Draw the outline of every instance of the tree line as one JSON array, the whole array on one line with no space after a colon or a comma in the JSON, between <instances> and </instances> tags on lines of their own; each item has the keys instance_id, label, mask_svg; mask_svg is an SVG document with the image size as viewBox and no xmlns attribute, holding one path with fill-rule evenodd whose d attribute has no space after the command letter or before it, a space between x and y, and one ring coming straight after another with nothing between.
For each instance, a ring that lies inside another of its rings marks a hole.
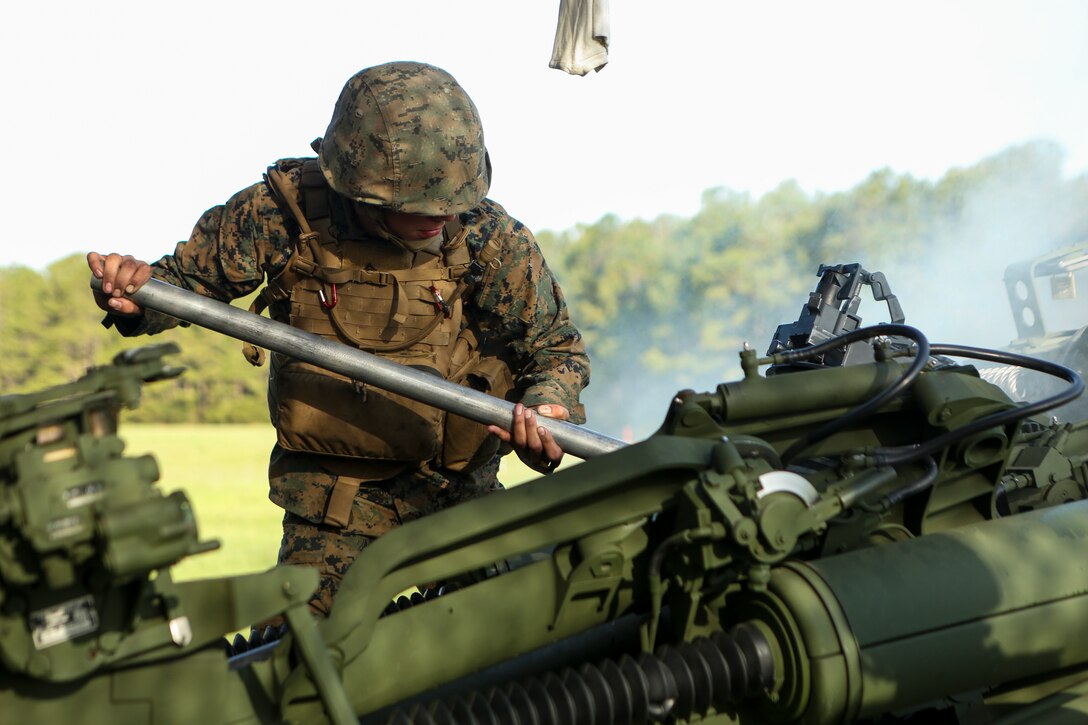
<instances>
[{"instance_id":1,"label":"tree line","mask_svg":"<svg viewBox=\"0 0 1088 725\"><path fill-rule=\"evenodd\" d=\"M738 374L737 352L746 341L763 353L777 325L794 320L815 284L818 265L857 262L870 271L885 272L912 323L912 309L942 324L979 314L998 325L1008 316L1000 286L1000 273L1008 263L1088 238L1088 176L1065 177L1063 149L1043 141L1010 148L966 168L951 169L935 182L879 169L847 192L809 194L792 180L761 196L718 188L706 191L695 216L624 220L611 215L563 232L539 232L538 240L562 287L593 360L592 381L584 396L591 428L610 435L641 438L659 425L672 394L683 388L707 389ZM85 261L76 255L53 264L42 273L19 266L0 268L0 393L26 392L76 378L90 365L106 363L117 351L148 342L175 340L183 350L177 361L189 370L177 380L148 387L141 406L128 420L168 422L253 422L267 420L264 390L268 368L254 369L241 357L239 342L199 328L174 330L150 339L125 339L98 324L103 316L91 300ZM976 278L990 285L980 299L967 284ZM870 302L866 320L876 322L880 306Z\"/></svg>"}]
</instances>

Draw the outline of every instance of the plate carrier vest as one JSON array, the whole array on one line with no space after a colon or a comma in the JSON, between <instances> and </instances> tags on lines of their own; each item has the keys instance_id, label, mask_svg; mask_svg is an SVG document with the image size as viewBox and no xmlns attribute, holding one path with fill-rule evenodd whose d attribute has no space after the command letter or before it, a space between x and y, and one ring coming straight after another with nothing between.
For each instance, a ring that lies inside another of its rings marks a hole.
<instances>
[{"instance_id":1,"label":"plate carrier vest","mask_svg":"<svg viewBox=\"0 0 1088 725\"><path fill-rule=\"evenodd\" d=\"M331 234L328 201L330 190L316 159L287 159L269 168L265 178L274 196L300 227L292 256L282 272L268 282L249 309L257 314L267 308L272 318L327 339L331 339L502 398L513 389L512 374L506 363L496 357L481 357L474 332L463 324L463 296L499 255L501 234L492 236L473 260L466 240L470 230L455 220L446 225L440 255L416 254L413 265L404 269L376 269L373 263L352 258L352 251L372 247L379 267L382 250L400 260L403 254L387 241L357 243L337 241ZM431 464L453 470L470 470L489 460L498 450L498 440L483 425L286 356L273 351L268 394L270 413L281 447L292 450L371 461L376 471L394 472L410 465ZM264 351L246 343L242 351L253 365L263 365ZM296 168L298 183L291 180Z\"/></svg>"}]
</instances>

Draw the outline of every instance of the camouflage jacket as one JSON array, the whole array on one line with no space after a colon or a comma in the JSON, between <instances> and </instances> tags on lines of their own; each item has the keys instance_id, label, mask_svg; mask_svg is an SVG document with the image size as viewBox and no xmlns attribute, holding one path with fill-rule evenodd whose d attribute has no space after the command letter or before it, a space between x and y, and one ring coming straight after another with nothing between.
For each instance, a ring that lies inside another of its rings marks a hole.
<instances>
[{"instance_id":1,"label":"camouflage jacket","mask_svg":"<svg viewBox=\"0 0 1088 725\"><path fill-rule=\"evenodd\" d=\"M485 333L480 345L505 359L513 370L521 402L528 406L554 402L570 409L572 422L585 422L584 409L578 401L580 391L588 384L590 367L580 334L571 321L562 292L546 263L531 232L496 203L486 198L478 207L460 216L461 224L473 230L466 242L475 255L492 235L506 233L500 255L466 301L465 316ZM188 241L179 243L174 252L151 264L154 278L226 302L249 294L283 270L293 251L288 215L277 205L265 183L257 183L239 192L226 202L203 213ZM175 318L148 310L140 320L113 320L124 335L154 334L179 324ZM352 224L341 197L332 194L333 230Z\"/></svg>"}]
</instances>

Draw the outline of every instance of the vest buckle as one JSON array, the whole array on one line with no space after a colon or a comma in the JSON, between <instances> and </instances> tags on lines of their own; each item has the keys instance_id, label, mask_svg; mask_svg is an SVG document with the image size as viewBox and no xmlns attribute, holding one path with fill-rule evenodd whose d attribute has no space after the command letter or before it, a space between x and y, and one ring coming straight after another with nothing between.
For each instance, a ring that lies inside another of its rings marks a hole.
<instances>
[{"instance_id":1,"label":"vest buckle","mask_svg":"<svg viewBox=\"0 0 1088 725\"><path fill-rule=\"evenodd\" d=\"M436 312L441 312L446 319L451 318L451 312L450 307L444 299L436 286L432 284L428 287L435 299L434 305Z\"/></svg>"},{"instance_id":2,"label":"vest buckle","mask_svg":"<svg viewBox=\"0 0 1088 725\"><path fill-rule=\"evenodd\" d=\"M330 310L336 306L338 302L338 298L337 287L335 283L328 285L331 289L331 303L327 298L324 291L324 286L318 289L318 293L320 301L323 307Z\"/></svg>"}]
</instances>

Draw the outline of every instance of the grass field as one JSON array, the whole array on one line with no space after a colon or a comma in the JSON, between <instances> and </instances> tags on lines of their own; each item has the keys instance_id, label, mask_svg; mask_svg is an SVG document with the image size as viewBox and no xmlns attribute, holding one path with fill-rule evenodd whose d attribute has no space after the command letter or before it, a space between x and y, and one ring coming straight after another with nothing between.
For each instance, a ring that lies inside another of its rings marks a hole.
<instances>
[{"instance_id":1,"label":"grass field","mask_svg":"<svg viewBox=\"0 0 1088 725\"><path fill-rule=\"evenodd\" d=\"M160 473L159 486L164 493L183 488L193 504L201 540L218 539L222 545L219 550L187 559L174 569L175 578L180 580L223 576L262 571L274 565L280 540L282 511L268 500L267 465L268 455L275 437L269 425L183 425L127 424L123 422L120 433L126 444L126 455L152 454L158 462ZM522 465L515 455L504 457L499 479L508 487L536 477L535 473Z\"/></svg>"}]
</instances>

